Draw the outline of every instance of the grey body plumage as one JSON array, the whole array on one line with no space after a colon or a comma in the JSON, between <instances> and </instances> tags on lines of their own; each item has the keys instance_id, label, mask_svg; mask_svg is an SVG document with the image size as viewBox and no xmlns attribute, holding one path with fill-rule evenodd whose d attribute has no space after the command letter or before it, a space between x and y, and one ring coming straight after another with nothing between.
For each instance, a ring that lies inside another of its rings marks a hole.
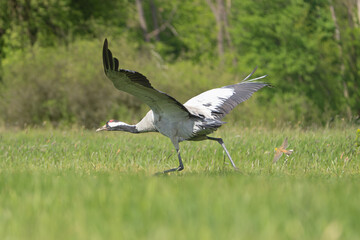
<instances>
[{"instance_id":1,"label":"grey body plumage","mask_svg":"<svg viewBox=\"0 0 360 240\"><path fill-rule=\"evenodd\" d=\"M110 120L102 127L96 131L124 131L133 133L154 132L158 132L170 138L177 152L179 163L179 167L163 171L164 173L183 170L183 165L180 154L179 147L179 142L186 141L213 140L219 142L225 151L230 160L233 167L236 167L221 138L215 138L207 136L215 131L225 123L221 119L240 103L247 100L255 92L270 84L261 82L254 81L266 77L266 75L252 80L248 80L256 70L256 68L241 82L236 84L210 90L193 97L184 104L182 104L172 97L153 88L147 78L140 73L134 71L123 69L119 69L119 62L117 58L113 57L111 52L108 48L108 43L105 38L103 49L103 62L105 74L113 83L116 88L133 95L141 100L148 105L151 109L141 121L135 125L131 125L118 121Z\"/></svg>"}]
</instances>

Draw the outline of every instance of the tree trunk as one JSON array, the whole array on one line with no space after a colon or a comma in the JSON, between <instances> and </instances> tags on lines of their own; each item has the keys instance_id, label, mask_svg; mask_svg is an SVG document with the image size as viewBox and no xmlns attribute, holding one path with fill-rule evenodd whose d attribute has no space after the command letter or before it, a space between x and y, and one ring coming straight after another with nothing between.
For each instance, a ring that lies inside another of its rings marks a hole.
<instances>
[{"instance_id":1,"label":"tree trunk","mask_svg":"<svg viewBox=\"0 0 360 240\"><path fill-rule=\"evenodd\" d=\"M148 33L147 25L146 23L146 19L144 13L142 4L142 0L136 0L136 5L138 13L140 26L143 32L144 40L147 42L149 42Z\"/></svg>"},{"instance_id":2,"label":"tree trunk","mask_svg":"<svg viewBox=\"0 0 360 240\"><path fill-rule=\"evenodd\" d=\"M217 0L217 17L216 17L218 24L218 34L217 38L218 42L218 50L220 58L224 58L223 57L224 53L224 21L223 21L225 13L224 12L225 10L223 0ZM224 59L220 59L222 60Z\"/></svg>"},{"instance_id":3,"label":"tree trunk","mask_svg":"<svg viewBox=\"0 0 360 240\"><path fill-rule=\"evenodd\" d=\"M223 64L224 60L223 58L225 53L225 47L227 47L233 51L234 51L234 48L232 42L231 37L228 30L229 28L229 24L227 16L227 11L230 7L231 5L231 1L227 1L227 6L225 6L224 0L216 0L216 6L215 3L211 1L213 0L206 0L206 1L213 13L216 21L217 31L217 42L218 54L221 64ZM232 63L236 64L237 60L235 56Z\"/></svg>"},{"instance_id":4,"label":"tree trunk","mask_svg":"<svg viewBox=\"0 0 360 240\"><path fill-rule=\"evenodd\" d=\"M156 6L154 2L154 0L150 0L150 5L152 17L153 25L154 29L159 29L158 21L157 16L157 10ZM155 40L158 41L159 41L159 34L156 34L155 36Z\"/></svg>"},{"instance_id":5,"label":"tree trunk","mask_svg":"<svg viewBox=\"0 0 360 240\"><path fill-rule=\"evenodd\" d=\"M350 38L349 46L347 49L347 54L349 58L350 73L353 77L353 79L359 79L358 68L357 69L358 61L358 51L357 49L358 47L356 43L357 41L355 30L358 26L358 17L354 9L357 9L359 13L358 4L359 4L359 0L355 2L353 1L347 1L346 8L347 6L348 22L349 29L348 33ZM357 98L359 95L358 88L358 84L356 80L352 82L352 85L350 93L351 94L353 98ZM359 110L360 108L358 104L357 106L357 110ZM351 93L355 93L353 96Z\"/></svg>"},{"instance_id":6,"label":"tree trunk","mask_svg":"<svg viewBox=\"0 0 360 240\"><path fill-rule=\"evenodd\" d=\"M217 29L217 39L218 55L221 62L222 63L223 63L224 47L224 28L223 19L222 15L224 14L224 7L223 0L216 0L216 7L215 4L210 0L206 0L208 4L214 15L216 21Z\"/></svg>"},{"instance_id":7,"label":"tree trunk","mask_svg":"<svg viewBox=\"0 0 360 240\"><path fill-rule=\"evenodd\" d=\"M348 118L350 119L351 117L351 111L350 107L348 103L349 99L349 95L348 88L347 84L345 80L345 70L344 57L343 48L341 42L341 34L335 11L332 1L330 0L330 10L331 14L335 27L335 41L336 39L338 45L340 62L341 62L340 69L340 73L343 89L343 93L344 97L346 100L346 113Z\"/></svg>"},{"instance_id":8,"label":"tree trunk","mask_svg":"<svg viewBox=\"0 0 360 240\"><path fill-rule=\"evenodd\" d=\"M358 22L358 27L360 24L360 0L357 0L357 14L358 20L357 18Z\"/></svg>"},{"instance_id":9,"label":"tree trunk","mask_svg":"<svg viewBox=\"0 0 360 240\"><path fill-rule=\"evenodd\" d=\"M230 11L231 7L231 0L228 0L225 8L224 9L224 13L222 17L223 18L224 30L224 31L228 46L231 50L233 52L235 52L235 49L232 42L231 36L228 30L229 29L228 12ZM237 65L237 59L236 55L235 55L232 60L234 66Z\"/></svg>"}]
</instances>

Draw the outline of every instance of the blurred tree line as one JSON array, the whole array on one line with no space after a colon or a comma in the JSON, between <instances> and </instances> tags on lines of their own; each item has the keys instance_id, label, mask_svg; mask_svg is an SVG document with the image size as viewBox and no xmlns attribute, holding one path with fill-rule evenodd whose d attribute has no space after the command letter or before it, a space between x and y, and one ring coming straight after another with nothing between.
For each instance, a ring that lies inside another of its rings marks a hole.
<instances>
[{"instance_id":1,"label":"blurred tree line","mask_svg":"<svg viewBox=\"0 0 360 240\"><path fill-rule=\"evenodd\" d=\"M230 117L245 123L256 123L325 124L337 117L351 120L360 116L360 0L178 0L174 1L158 0L102 0L2 0L0 5L0 121L7 125L40 125L46 122L56 125L78 124L87 127L94 127L111 117L132 121L149 110L136 99L113 88L110 82L105 79L102 68L101 50L103 38L107 37L110 42L110 47L121 62L121 67L136 70L148 76L155 87L167 92L182 101L210 88L241 81L255 66L259 67L257 74L269 74L267 80L276 87L254 95L254 99L238 107Z\"/></svg>"}]
</instances>

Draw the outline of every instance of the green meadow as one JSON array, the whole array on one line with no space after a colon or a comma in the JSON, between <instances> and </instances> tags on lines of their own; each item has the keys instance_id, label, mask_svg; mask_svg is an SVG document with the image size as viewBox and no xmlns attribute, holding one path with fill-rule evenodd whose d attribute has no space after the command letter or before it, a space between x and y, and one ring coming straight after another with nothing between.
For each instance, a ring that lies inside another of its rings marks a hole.
<instances>
[{"instance_id":1,"label":"green meadow","mask_svg":"<svg viewBox=\"0 0 360 240\"><path fill-rule=\"evenodd\" d=\"M116 132L96 133L92 131L75 129L60 130L31 129L18 131L2 130L0 136L0 239L197 239L359 239L360 219L359 167L360 150L356 143L357 127L344 127L309 129L297 129L235 128L231 126L225 126L212 136L222 137L239 170L234 172L219 143L209 141L181 143L180 147L185 167L184 171L168 175L154 176L156 172L177 166L178 162L173 146L167 138L155 133L139 135ZM289 149L294 149L294 153L288 157L282 156L276 164L272 163L275 148L280 146L285 137L289 137Z\"/></svg>"}]
</instances>

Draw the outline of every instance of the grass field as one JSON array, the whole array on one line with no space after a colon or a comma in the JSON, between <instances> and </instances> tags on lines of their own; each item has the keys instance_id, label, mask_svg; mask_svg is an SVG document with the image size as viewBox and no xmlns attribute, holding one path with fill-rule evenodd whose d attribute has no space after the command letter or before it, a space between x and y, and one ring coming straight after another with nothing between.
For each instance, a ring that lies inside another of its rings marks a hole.
<instances>
[{"instance_id":1,"label":"grass field","mask_svg":"<svg viewBox=\"0 0 360 240\"><path fill-rule=\"evenodd\" d=\"M152 176L155 172L178 166L177 158L173 147L168 139L158 134L133 135L126 133L97 133L83 130L30 130L16 131L4 130L0 132L0 239L196 239L360 239L360 192L360 148L355 146L356 127L343 127L306 130L288 128L272 130L259 128L238 129L227 126L213 135L222 137L240 171L234 171L224 156L221 146L215 142L185 142L180 145L185 167L183 172L161 176ZM276 164L272 163L274 148L280 146L286 136L289 140L290 147L296 151L289 157L283 156Z\"/></svg>"}]
</instances>

